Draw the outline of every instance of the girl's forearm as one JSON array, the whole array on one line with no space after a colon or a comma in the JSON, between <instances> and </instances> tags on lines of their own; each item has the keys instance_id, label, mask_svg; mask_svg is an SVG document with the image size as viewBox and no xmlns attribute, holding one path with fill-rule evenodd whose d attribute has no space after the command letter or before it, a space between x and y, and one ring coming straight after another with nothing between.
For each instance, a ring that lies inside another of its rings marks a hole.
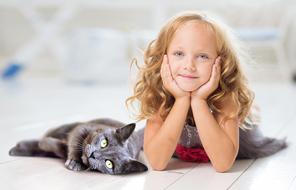
<instances>
[{"instance_id":1,"label":"girl's forearm","mask_svg":"<svg viewBox=\"0 0 296 190\"><path fill-rule=\"evenodd\" d=\"M216 120L212 114L206 101L204 100L199 100L191 103L194 118L201 141L204 148L212 163L214 168L219 172L223 172L227 170L232 166L234 161L237 154L237 150L235 148L234 144L231 140L219 125Z\"/></svg>"},{"instance_id":2,"label":"girl's forearm","mask_svg":"<svg viewBox=\"0 0 296 190\"><path fill-rule=\"evenodd\" d=\"M163 124L157 133L152 139L149 143L144 150L146 156L149 162L153 169L157 170L161 170L165 169L175 150L178 141L182 132L190 105L190 97L181 99L177 99L168 115Z\"/></svg>"}]
</instances>

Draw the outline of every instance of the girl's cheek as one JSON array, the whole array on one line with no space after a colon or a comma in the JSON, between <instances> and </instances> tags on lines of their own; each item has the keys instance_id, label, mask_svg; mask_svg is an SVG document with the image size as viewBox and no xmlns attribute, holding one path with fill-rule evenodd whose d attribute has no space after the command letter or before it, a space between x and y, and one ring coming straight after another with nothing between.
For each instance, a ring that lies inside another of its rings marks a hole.
<instances>
[{"instance_id":1,"label":"girl's cheek","mask_svg":"<svg viewBox=\"0 0 296 190\"><path fill-rule=\"evenodd\" d=\"M174 78L175 77L176 77L180 68L178 64L174 63L172 63L171 66L171 72Z\"/></svg>"},{"instance_id":2,"label":"girl's cheek","mask_svg":"<svg viewBox=\"0 0 296 190\"><path fill-rule=\"evenodd\" d=\"M197 68L197 69L199 72L200 77L204 80L206 81L209 80L209 79L211 75L212 70L211 66L201 65L198 67Z\"/></svg>"},{"instance_id":3,"label":"girl's cheek","mask_svg":"<svg viewBox=\"0 0 296 190\"><path fill-rule=\"evenodd\" d=\"M175 76L173 75L177 72L175 72L176 68L176 62L173 58L169 58L169 63L168 61L170 69L170 70L173 76Z\"/></svg>"}]
</instances>

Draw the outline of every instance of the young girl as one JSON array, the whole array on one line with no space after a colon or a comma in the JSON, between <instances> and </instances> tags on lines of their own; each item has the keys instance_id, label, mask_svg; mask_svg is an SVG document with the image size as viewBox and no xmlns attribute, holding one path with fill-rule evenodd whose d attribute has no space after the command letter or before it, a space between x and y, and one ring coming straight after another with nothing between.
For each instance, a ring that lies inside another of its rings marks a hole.
<instances>
[{"instance_id":1,"label":"young girl","mask_svg":"<svg viewBox=\"0 0 296 190\"><path fill-rule=\"evenodd\" d=\"M137 119L147 119L144 140L144 152L152 168L156 170L164 170L173 155L180 157L176 152L176 148L195 148L205 151L207 157L217 172L227 172L232 166L236 158L255 158L269 155L286 147L286 140L279 140L258 135L257 125L250 109L253 101L253 94L248 88L240 67L242 61L239 50L226 26L202 14L193 12L186 12L172 18L161 30L156 40L152 41L145 52L144 65L140 70L139 77L134 89L134 95L126 101L133 102L137 99L140 103L140 111ZM246 128L255 128L247 131Z\"/></svg>"}]
</instances>

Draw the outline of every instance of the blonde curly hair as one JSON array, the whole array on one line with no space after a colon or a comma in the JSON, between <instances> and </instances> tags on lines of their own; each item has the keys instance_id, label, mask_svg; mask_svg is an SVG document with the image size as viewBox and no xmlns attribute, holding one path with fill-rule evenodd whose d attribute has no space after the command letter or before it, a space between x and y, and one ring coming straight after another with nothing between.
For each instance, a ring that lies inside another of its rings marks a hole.
<instances>
[{"instance_id":1,"label":"blonde curly hair","mask_svg":"<svg viewBox=\"0 0 296 190\"><path fill-rule=\"evenodd\" d=\"M221 22L208 17L206 14L195 12L186 12L175 16L162 28L157 38L150 43L144 53L144 65L139 68L138 79L134 87L134 95L125 100L127 105L133 104L136 100L140 103L139 108L139 112L136 116L137 120L148 119L153 115L159 113L162 118L165 119L171 109L174 102L174 97L164 88L161 77L160 72L163 56L165 55L177 29L186 22L193 21L199 21L205 23L212 28L216 37L217 48L217 52L221 59L221 76L218 88L208 97L207 101L209 106L214 113L222 113L221 109L219 106L226 97L230 97L237 106L239 110L235 113L223 113L227 119L237 116L239 117L240 121L243 121L249 113L254 96L247 86L247 82L241 70L240 66L243 61L241 50L237 45L237 41L229 28ZM194 123L191 109L188 114L188 120Z\"/></svg>"}]
</instances>

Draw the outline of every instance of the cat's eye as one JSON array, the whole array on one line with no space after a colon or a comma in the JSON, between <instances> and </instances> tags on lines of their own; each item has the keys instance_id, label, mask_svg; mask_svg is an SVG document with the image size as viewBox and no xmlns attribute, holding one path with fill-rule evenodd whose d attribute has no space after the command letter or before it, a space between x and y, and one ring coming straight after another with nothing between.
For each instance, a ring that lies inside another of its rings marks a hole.
<instances>
[{"instance_id":1,"label":"cat's eye","mask_svg":"<svg viewBox=\"0 0 296 190\"><path fill-rule=\"evenodd\" d=\"M106 139L102 139L104 140L101 140L100 144L101 148L104 148L108 146L108 140Z\"/></svg>"},{"instance_id":2,"label":"cat's eye","mask_svg":"<svg viewBox=\"0 0 296 190\"><path fill-rule=\"evenodd\" d=\"M105 160L105 164L107 168L112 169L113 169L113 165L112 161L108 160Z\"/></svg>"}]
</instances>

